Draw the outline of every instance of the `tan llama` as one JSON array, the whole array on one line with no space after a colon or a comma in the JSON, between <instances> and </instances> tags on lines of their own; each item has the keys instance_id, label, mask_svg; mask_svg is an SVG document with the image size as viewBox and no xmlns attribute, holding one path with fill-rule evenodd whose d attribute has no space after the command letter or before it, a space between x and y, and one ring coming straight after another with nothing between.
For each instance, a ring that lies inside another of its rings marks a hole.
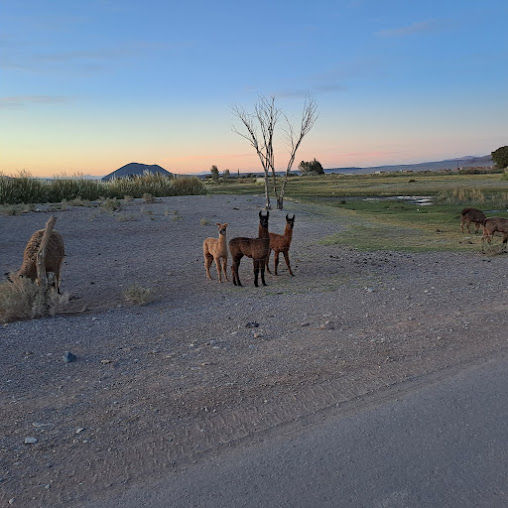
<instances>
[{"instance_id":1,"label":"tan llama","mask_svg":"<svg viewBox=\"0 0 508 508\"><path fill-rule=\"evenodd\" d=\"M222 282L222 271L224 272L225 280L229 281L227 274L227 264L228 252L226 238L226 231L228 224L216 223L219 233L218 238L206 238L203 243L203 251L206 274L208 279L212 280L209 269L214 259L215 261L217 269L219 282Z\"/></svg>"},{"instance_id":2,"label":"tan llama","mask_svg":"<svg viewBox=\"0 0 508 508\"><path fill-rule=\"evenodd\" d=\"M39 284L37 269L37 258L46 228L48 228L49 238L46 249L45 267L45 271L54 274L54 286L60 294L60 273L65 254L63 238L58 232L53 230L53 225L56 219L52 216L47 224L45 229L41 229L37 231L32 235L27 244L24 253L23 263L17 273L18 277L27 277Z\"/></svg>"}]
</instances>

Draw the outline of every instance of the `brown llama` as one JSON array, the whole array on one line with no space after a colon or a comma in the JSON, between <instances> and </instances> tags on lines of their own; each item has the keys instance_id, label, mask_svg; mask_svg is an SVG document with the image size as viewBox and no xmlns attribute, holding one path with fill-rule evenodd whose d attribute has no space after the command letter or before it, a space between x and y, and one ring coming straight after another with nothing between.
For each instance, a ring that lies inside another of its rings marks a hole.
<instances>
[{"instance_id":1,"label":"brown llama","mask_svg":"<svg viewBox=\"0 0 508 508\"><path fill-rule=\"evenodd\" d=\"M209 269L214 259L216 264L219 282L222 282L222 271L224 272L225 280L228 281L227 268L227 261L228 255L226 239L226 230L228 225L227 223L223 224L217 222L216 224L218 228L219 236L218 238L206 238L203 243L203 251L206 274L208 279L212 280Z\"/></svg>"},{"instance_id":2,"label":"brown llama","mask_svg":"<svg viewBox=\"0 0 508 508\"><path fill-rule=\"evenodd\" d=\"M240 281L238 272L241 259L244 255L253 259L254 279L255 286L258 287L258 277L260 270L262 284L266 286L264 274L266 258L270 248L270 237L268 227L269 212L267 210L266 217L259 212L260 223L259 226L258 238L235 237L229 243L229 247L232 257L232 273L234 285L242 286Z\"/></svg>"},{"instance_id":3,"label":"brown llama","mask_svg":"<svg viewBox=\"0 0 508 508\"><path fill-rule=\"evenodd\" d=\"M462 233L464 233L464 225L466 225L468 233L470 233L470 225L472 221L475 225L475 233L477 233L480 227L483 223L486 218L485 214L481 210L474 208L464 208L461 212L461 219L460 228Z\"/></svg>"},{"instance_id":4,"label":"brown llama","mask_svg":"<svg viewBox=\"0 0 508 508\"><path fill-rule=\"evenodd\" d=\"M270 248L266 260L266 268L269 273L271 273L269 269L269 260L272 249L274 252L274 271L275 275L278 275L277 271L279 260L279 254L283 253L290 275L294 276L290 264L289 253L293 232L295 217L295 215L291 218L286 214L286 224L284 234L282 235L270 232Z\"/></svg>"},{"instance_id":5,"label":"brown llama","mask_svg":"<svg viewBox=\"0 0 508 508\"><path fill-rule=\"evenodd\" d=\"M485 240L489 245L491 244L492 236L496 231L503 234L502 246L501 251L506 251L507 244L508 240L508 218L493 217L484 220L483 225L482 248L482 252L484 252Z\"/></svg>"},{"instance_id":6,"label":"brown llama","mask_svg":"<svg viewBox=\"0 0 508 508\"><path fill-rule=\"evenodd\" d=\"M45 270L48 274L50 272L54 274L54 278L53 285L60 294L60 273L65 254L63 238L57 231L52 230L54 219L51 227L49 240L46 249L45 265ZM34 281L39 284L37 269L37 259L45 229L40 229L33 234L27 244L24 253L23 261L22 265L18 271L17 276L22 277L26 277ZM51 218L46 226L50 225Z\"/></svg>"}]
</instances>

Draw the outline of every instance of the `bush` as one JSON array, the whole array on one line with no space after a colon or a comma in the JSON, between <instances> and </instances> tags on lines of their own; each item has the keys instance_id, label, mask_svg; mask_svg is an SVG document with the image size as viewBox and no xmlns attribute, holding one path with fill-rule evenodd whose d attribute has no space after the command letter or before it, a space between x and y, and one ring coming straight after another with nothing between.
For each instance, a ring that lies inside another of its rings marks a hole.
<instances>
[{"instance_id":1,"label":"bush","mask_svg":"<svg viewBox=\"0 0 508 508\"><path fill-rule=\"evenodd\" d=\"M123 296L126 302L130 304L141 305L145 305L151 301L151 290L148 288L144 288L138 284L133 284L123 291Z\"/></svg>"},{"instance_id":2,"label":"bush","mask_svg":"<svg viewBox=\"0 0 508 508\"><path fill-rule=\"evenodd\" d=\"M181 177L173 180L173 195L193 195L206 194L206 190L201 181L196 177Z\"/></svg>"},{"instance_id":3,"label":"bush","mask_svg":"<svg viewBox=\"0 0 508 508\"><path fill-rule=\"evenodd\" d=\"M45 293L34 281L11 274L10 277L13 283L9 282L0 283L0 322L5 323L12 321L38 318L48 314L53 315L59 311L69 302L69 294L60 295L56 290L52 289Z\"/></svg>"}]
</instances>

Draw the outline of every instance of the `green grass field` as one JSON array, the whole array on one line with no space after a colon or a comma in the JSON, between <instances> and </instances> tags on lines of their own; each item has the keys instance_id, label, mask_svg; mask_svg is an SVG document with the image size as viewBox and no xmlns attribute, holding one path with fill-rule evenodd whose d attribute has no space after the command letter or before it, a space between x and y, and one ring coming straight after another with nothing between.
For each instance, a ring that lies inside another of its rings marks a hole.
<instances>
[{"instance_id":1,"label":"green grass field","mask_svg":"<svg viewBox=\"0 0 508 508\"><path fill-rule=\"evenodd\" d=\"M427 251L431 250L454 251L479 251L481 247L481 234L461 234L460 229L460 211L467 206L473 206L483 210L487 216L507 216L508 198L508 179L502 174L459 175L436 173L396 173L392 174L347 176L343 175L328 175L316 177L290 177L286 190L286 198L313 204L318 207L320 213L326 213L345 225L344 232L324 239L323 244L336 244L363 250ZM234 194L264 194L264 186L253 179L241 179L220 185L207 185L208 192ZM425 205L399 199L398 196L431 197L431 205ZM270 200L275 201L272 193Z\"/></svg>"}]
</instances>

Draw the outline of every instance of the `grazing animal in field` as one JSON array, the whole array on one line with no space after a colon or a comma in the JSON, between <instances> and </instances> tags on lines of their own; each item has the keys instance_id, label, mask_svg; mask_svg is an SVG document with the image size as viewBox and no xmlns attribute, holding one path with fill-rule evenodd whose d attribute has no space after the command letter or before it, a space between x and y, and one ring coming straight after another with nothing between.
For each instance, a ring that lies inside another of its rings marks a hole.
<instances>
[{"instance_id":1,"label":"grazing animal in field","mask_svg":"<svg viewBox=\"0 0 508 508\"><path fill-rule=\"evenodd\" d=\"M284 234L282 235L270 232L270 249L266 261L266 268L269 273L271 273L269 269L269 260L272 249L274 252L274 271L275 275L278 275L277 271L279 260L279 253L283 254L290 274L294 276L290 265L289 252L292 238L295 219L295 215L291 218L286 214L286 224Z\"/></svg>"},{"instance_id":2,"label":"grazing animal in field","mask_svg":"<svg viewBox=\"0 0 508 508\"><path fill-rule=\"evenodd\" d=\"M203 251L206 274L208 279L212 280L209 269L213 261L215 261L217 269L219 283L222 282L222 271L224 272L225 280L228 281L227 268L227 263L228 253L226 239L226 230L228 225L227 223L223 224L216 222L219 234L218 238L206 238L203 243Z\"/></svg>"},{"instance_id":3,"label":"grazing animal in field","mask_svg":"<svg viewBox=\"0 0 508 508\"><path fill-rule=\"evenodd\" d=\"M482 252L484 252L485 241L490 245L491 244L492 236L495 232L503 233L502 247L501 251L506 251L507 244L508 240L508 218L496 217L484 219L483 225L482 248Z\"/></svg>"},{"instance_id":4,"label":"grazing animal in field","mask_svg":"<svg viewBox=\"0 0 508 508\"><path fill-rule=\"evenodd\" d=\"M53 285L60 294L60 273L65 254L63 238L57 231L52 230L54 222L54 217L51 226L51 231L48 243L46 248L45 267L47 273L54 273L54 278ZM26 277L34 281L38 284L40 283L37 277L37 258L41 245L45 229L40 229L33 234L27 244L24 253L23 262L20 268L16 274L20 277ZM51 218L46 226L50 225Z\"/></svg>"},{"instance_id":5,"label":"grazing animal in field","mask_svg":"<svg viewBox=\"0 0 508 508\"><path fill-rule=\"evenodd\" d=\"M232 273L234 285L242 286L240 281L238 272L241 259L244 255L253 259L254 277L254 284L258 288L258 277L260 270L262 284L266 286L264 274L265 270L266 258L270 249L270 237L268 229L269 212L267 210L266 217L259 211L259 216L260 222L259 227L258 238L237 237L230 240L229 245L232 258Z\"/></svg>"},{"instance_id":6,"label":"grazing animal in field","mask_svg":"<svg viewBox=\"0 0 508 508\"><path fill-rule=\"evenodd\" d=\"M462 233L464 233L464 225L468 226L467 227L468 233L470 233L470 225L472 221L475 225L475 233L477 233L479 229L483 222L486 218L485 214L481 210L474 208L464 208L461 212L461 219L460 228Z\"/></svg>"}]
</instances>

